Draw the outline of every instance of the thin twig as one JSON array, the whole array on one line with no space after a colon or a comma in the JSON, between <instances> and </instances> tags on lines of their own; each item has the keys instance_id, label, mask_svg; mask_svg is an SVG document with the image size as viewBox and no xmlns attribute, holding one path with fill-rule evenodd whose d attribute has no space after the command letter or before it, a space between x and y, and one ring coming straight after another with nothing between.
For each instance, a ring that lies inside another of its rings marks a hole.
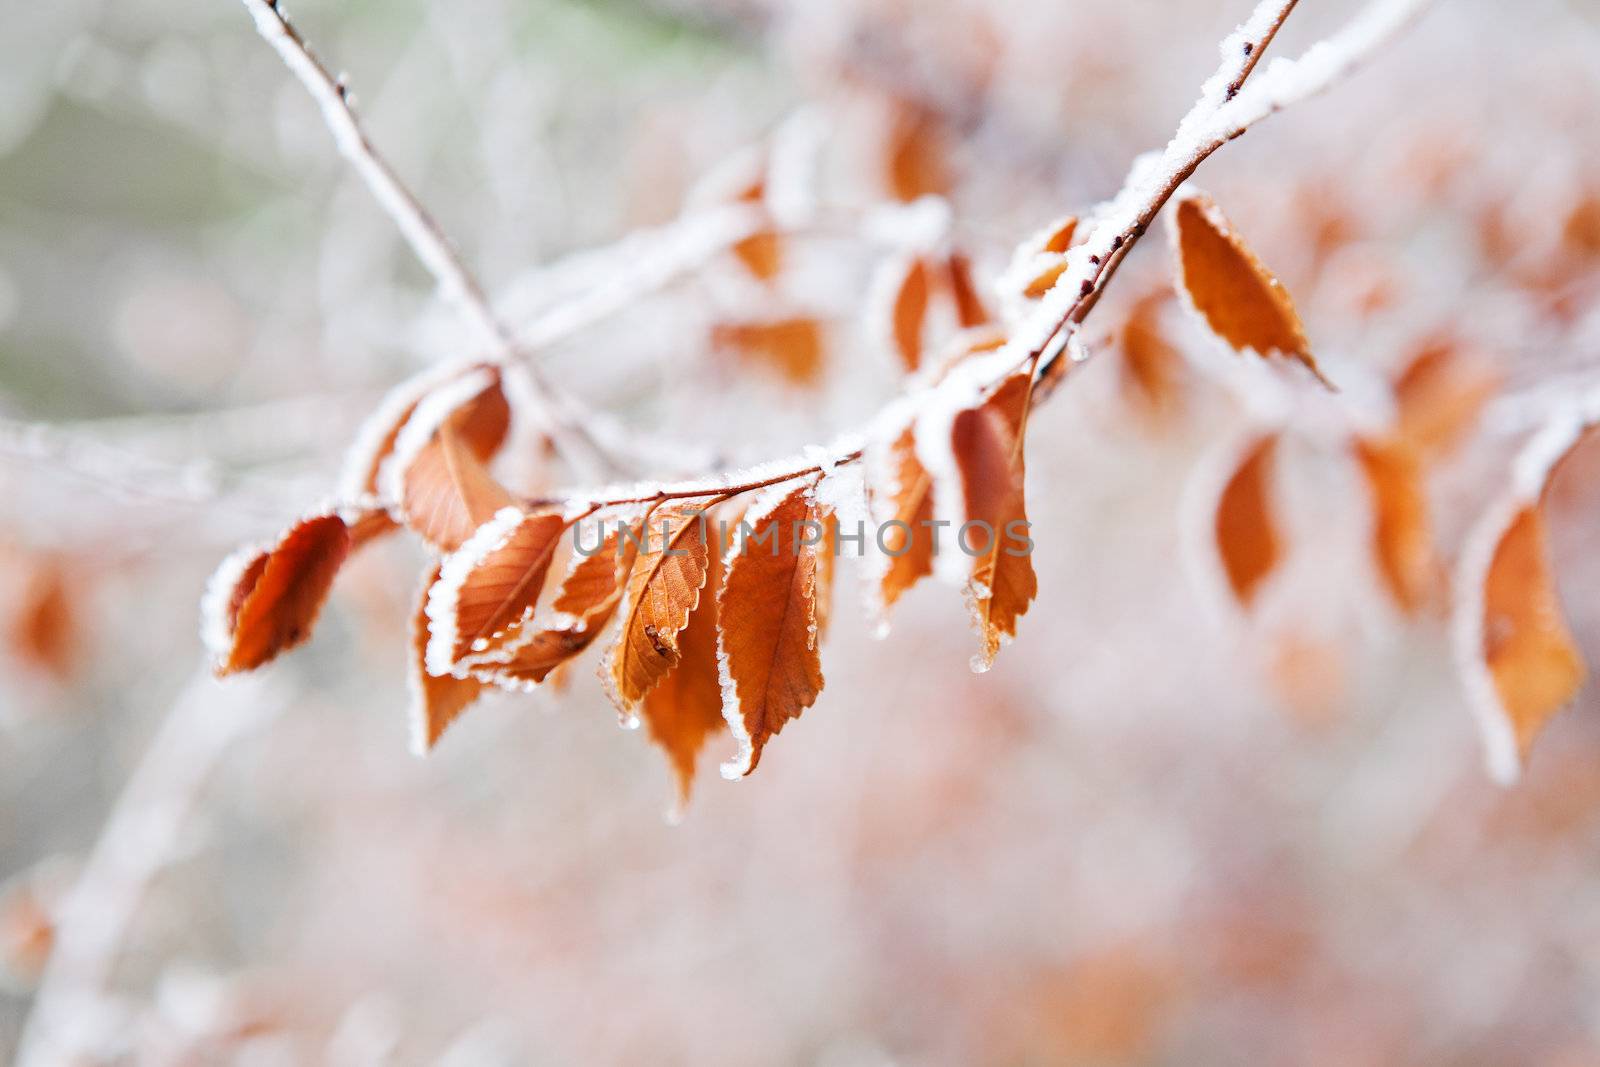
<instances>
[{"instance_id":1,"label":"thin twig","mask_svg":"<svg viewBox=\"0 0 1600 1067\"><path fill-rule=\"evenodd\" d=\"M481 284L467 267L440 226L372 144L353 109L345 79L335 76L318 60L303 37L287 19L277 0L240 0L253 17L258 33L272 46L315 101L341 155L352 165L447 298L473 327L496 360L523 362L534 389L534 400L558 447L573 462L604 468L616 466L587 432L575 403L555 390L523 357L514 332L497 316Z\"/></svg>"},{"instance_id":2,"label":"thin twig","mask_svg":"<svg viewBox=\"0 0 1600 1067\"><path fill-rule=\"evenodd\" d=\"M1003 348L962 364L922 399L954 387L982 396L1024 364L1035 364L1039 378L1047 377L1065 351L1064 339L1087 317L1119 264L1175 192L1211 154L1265 116L1333 85L1418 15L1432 0L1375 0L1339 34L1310 48L1299 60L1271 67L1250 86L1266 85L1260 93L1242 88L1298 0L1263 0L1245 23L1222 43L1222 64L1203 86L1199 97L1158 159L1134 164L1120 192L1092 215L1088 237L1069 253L1068 268ZM820 464L807 455L791 466L785 460L762 465L778 473L697 481L659 487L655 492L627 491L596 496L577 491L570 495L604 506L693 497L737 495L859 461L865 452L855 441ZM874 420L882 423L891 411L904 419L905 405L893 405ZM1048 399L1053 390L1036 390L1035 404Z\"/></svg>"}]
</instances>

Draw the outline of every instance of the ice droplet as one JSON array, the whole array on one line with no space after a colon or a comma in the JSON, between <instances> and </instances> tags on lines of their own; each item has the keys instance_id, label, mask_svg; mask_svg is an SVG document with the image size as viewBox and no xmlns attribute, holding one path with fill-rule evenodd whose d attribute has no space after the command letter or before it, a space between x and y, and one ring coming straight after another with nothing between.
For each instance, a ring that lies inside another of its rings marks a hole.
<instances>
[{"instance_id":1,"label":"ice droplet","mask_svg":"<svg viewBox=\"0 0 1600 1067\"><path fill-rule=\"evenodd\" d=\"M876 640L883 640L887 639L891 632L891 623L886 619L879 619L874 625L871 632L871 636Z\"/></svg>"},{"instance_id":2,"label":"ice droplet","mask_svg":"<svg viewBox=\"0 0 1600 1067\"><path fill-rule=\"evenodd\" d=\"M637 730L641 724L641 720L637 714L628 713L619 716L619 724L622 729L630 731Z\"/></svg>"},{"instance_id":3,"label":"ice droplet","mask_svg":"<svg viewBox=\"0 0 1600 1067\"><path fill-rule=\"evenodd\" d=\"M992 662L986 658L983 654L979 653L972 656L969 662L970 667L973 673L980 674L986 673L992 668Z\"/></svg>"}]
</instances>

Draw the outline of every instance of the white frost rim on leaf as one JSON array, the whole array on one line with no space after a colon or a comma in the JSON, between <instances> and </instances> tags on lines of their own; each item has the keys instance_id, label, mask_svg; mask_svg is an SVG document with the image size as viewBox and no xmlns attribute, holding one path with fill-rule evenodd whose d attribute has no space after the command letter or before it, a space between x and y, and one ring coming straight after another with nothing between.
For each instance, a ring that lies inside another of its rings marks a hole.
<instances>
[{"instance_id":1,"label":"white frost rim on leaf","mask_svg":"<svg viewBox=\"0 0 1600 1067\"><path fill-rule=\"evenodd\" d=\"M227 608L244 573L258 560L270 554L276 543L264 541L242 546L223 559L208 580L201 602L200 621L200 635L204 646L218 662L226 658L232 649L234 633L227 617Z\"/></svg>"},{"instance_id":2,"label":"white frost rim on leaf","mask_svg":"<svg viewBox=\"0 0 1600 1067\"><path fill-rule=\"evenodd\" d=\"M1592 389L1552 416L1526 443L1513 461L1510 490L1490 506L1470 530L1464 542L1455 577L1456 602L1451 621L1453 653L1466 690L1468 702L1482 736L1486 769L1493 780L1502 785L1513 785L1521 775L1522 759L1513 723L1504 708L1484 654L1485 584L1495 555L1510 526L1525 508L1538 507L1554 470L1588 430L1600 426L1600 389Z\"/></svg>"},{"instance_id":3,"label":"white frost rim on leaf","mask_svg":"<svg viewBox=\"0 0 1600 1067\"><path fill-rule=\"evenodd\" d=\"M394 445L398 445L400 422L424 397L453 379L468 372L475 364L458 361L413 375L389 389L376 408L363 421L346 453L340 481L341 495L348 498L364 498L383 483L378 481L370 488L366 481L376 466L378 475L387 456L381 453L391 434L396 434Z\"/></svg>"},{"instance_id":4,"label":"white frost rim on leaf","mask_svg":"<svg viewBox=\"0 0 1600 1067\"><path fill-rule=\"evenodd\" d=\"M478 527L471 537L444 560L439 578L431 587L424 610L429 620L429 638L424 659L428 673L437 676L467 677L466 669L455 662L453 654L458 638L457 610L461 589L469 576L488 556L504 547L524 521L537 517L513 505L501 509L487 522Z\"/></svg>"},{"instance_id":5,"label":"white frost rim on leaf","mask_svg":"<svg viewBox=\"0 0 1600 1067\"><path fill-rule=\"evenodd\" d=\"M403 499L404 476L420 453L433 439L438 430L450 416L488 390L495 387L498 380L497 372L487 367L481 367L442 384L425 395L400 430L391 453L382 465L379 476L380 496L394 504Z\"/></svg>"}]
</instances>

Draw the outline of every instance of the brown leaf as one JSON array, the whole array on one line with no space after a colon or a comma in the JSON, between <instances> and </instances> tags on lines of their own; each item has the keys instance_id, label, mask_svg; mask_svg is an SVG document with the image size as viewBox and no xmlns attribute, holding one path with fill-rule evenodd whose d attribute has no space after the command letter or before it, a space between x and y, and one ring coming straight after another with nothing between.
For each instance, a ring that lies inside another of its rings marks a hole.
<instances>
[{"instance_id":1,"label":"brown leaf","mask_svg":"<svg viewBox=\"0 0 1600 1067\"><path fill-rule=\"evenodd\" d=\"M1586 667L1563 617L1549 562L1542 506L1532 502L1514 513L1496 543L1482 587L1481 655L1491 676L1497 700L1513 731L1518 758L1525 760L1534 739L1553 715L1570 702L1587 676Z\"/></svg>"},{"instance_id":2,"label":"brown leaf","mask_svg":"<svg viewBox=\"0 0 1600 1067\"><path fill-rule=\"evenodd\" d=\"M473 671L478 676L506 686L525 687L543 682L594 642L612 618L626 588L626 579L634 563L639 535L638 521L626 526L630 535L624 538L621 526L614 524L591 555L576 554L551 608L566 622L536 628L525 626L521 635L503 645L495 655L469 658L468 663L483 664Z\"/></svg>"},{"instance_id":3,"label":"brown leaf","mask_svg":"<svg viewBox=\"0 0 1600 1067\"><path fill-rule=\"evenodd\" d=\"M708 572L707 532L711 522L702 515L710 501L702 499L664 502L648 515L643 546L628 578L626 601L617 638L611 650L607 669L613 698L623 713L628 714L680 659L679 637L701 596Z\"/></svg>"},{"instance_id":4,"label":"brown leaf","mask_svg":"<svg viewBox=\"0 0 1600 1067\"><path fill-rule=\"evenodd\" d=\"M1051 289L1064 271L1067 261L1065 253L1071 248L1079 220L1076 216L1068 215L1056 221L1034 236L1023 249L1022 258L1027 267L1022 292L1027 299L1038 299Z\"/></svg>"},{"instance_id":5,"label":"brown leaf","mask_svg":"<svg viewBox=\"0 0 1600 1067\"><path fill-rule=\"evenodd\" d=\"M908 425L891 446L882 461L869 463L869 492L881 525L882 549L886 560L878 585L878 595L884 614L915 582L932 573L934 552L932 478L916 456L914 427ZM880 468L885 476L878 482Z\"/></svg>"},{"instance_id":6,"label":"brown leaf","mask_svg":"<svg viewBox=\"0 0 1600 1067\"><path fill-rule=\"evenodd\" d=\"M928 271L922 260L914 257L907 262L905 272L896 288L892 306L893 337L896 350L908 372L915 371L921 363L922 340L928 307Z\"/></svg>"},{"instance_id":7,"label":"brown leaf","mask_svg":"<svg viewBox=\"0 0 1600 1067\"><path fill-rule=\"evenodd\" d=\"M1249 606L1265 580L1281 562L1284 550L1272 500L1271 485L1278 438L1275 433L1261 437L1246 449L1222 490L1215 514L1215 534L1217 547L1226 577L1240 605Z\"/></svg>"},{"instance_id":8,"label":"brown leaf","mask_svg":"<svg viewBox=\"0 0 1600 1067\"><path fill-rule=\"evenodd\" d=\"M290 527L270 549L244 549L225 560L212 577L202 608L205 638L215 658L214 668L218 676L255 668L307 639L339 569L349 552L350 539L347 527L337 515L321 515L303 520Z\"/></svg>"},{"instance_id":9,"label":"brown leaf","mask_svg":"<svg viewBox=\"0 0 1600 1067\"><path fill-rule=\"evenodd\" d=\"M819 379L823 365L823 331L820 323L812 317L796 316L767 320L719 323L713 326L711 339L714 346L734 350L749 359L777 371L795 385L813 385Z\"/></svg>"},{"instance_id":10,"label":"brown leaf","mask_svg":"<svg viewBox=\"0 0 1600 1067\"><path fill-rule=\"evenodd\" d=\"M1175 208L1175 241L1179 264L1179 285L1195 310L1215 334L1238 352L1253 351L1264 357L1276 354L1298 360L1327 386L1310 352L1310 346L1292 301L1283 287L1245 244L1210 198L1195 193L1180 200Z\"/></svg>"},{"instance_id":11,"label":"brown leaf","mask_svg":"<svg viewBox=\"0 0 1600 1067\"><path fill-rule=\"evenodd\" d=\"M348 500L363 500L381 492L380 473L393 456L404 429L421 408L428 421L430 434L443 422L449 422L470 452L485 462L498 450L508 431L510 414L496 368L475 363L418 375L394 388L362 426L346 458L342 492ZM397 528L393 519L379 508L364 508L358 520L351 522L352 547L358 547ZM466 396L460 396L463 387L481 384ZM445 410L457 404L454 411L427 410L437 404Z\"/></svg>"},{"instance_id":12,"label":"brown leaf","mask_svg":"<svg viewBox=\"0 0 1600 1067\"><path fill-rule=\"evenodd\" d=\"M441 551L454 552L481 526L504 508L514 505L514 497L499 484L447 421L435 439L424 445L402 474L399 508L408 526Z\"/></svg>"},{"instance_id":13,"label":"brown leaf","mask_svg":"<svg viewBox=\"0 0 1600 1067\"><path fill-rule=\"evenodd\" d=\"M675 773L678 790L676 811L681 812L690 799L697 756L707 740L725 726L717 654L717 596L722 583L721 545L714 526L708 523L707 580L679 638L679 662L644 696L640 714L651 738L666 753Z\"/></svg>"},{"instance_id":14,"label":"brown leaf","mask_svg":"<svg viewBox=\"0 0 1600 1067\"><path fill-rule=\"evenodd\" d=\"M446 673L464 663L468 658L506 645L532 616L552 561L570 521L557 511L524 513L508 508L480 527L462 547L445 561L443 576L430 593L428 612L432 622L427 665L437 673Z\"/></svg>"},{"instance_id":15,"label":"brown leaf","mask_svg":"<svg viewBox=\"0 0 1600 1067\"><path fill-rule=\"evenodd\" d=\"M818 518L814 481L772 490L768 508L758 504L748 521L753 530L730 558L725 585L719 598L720 646L735 703L724 710L741 752L722 769L726 777L740 777L754 770L769 739L814 702L824 685L818 652L817 609L817 545L802 544L800 523Z\"/></svg>"},{"instance_id":16,"label":"brown leaf","mask_svg":"<svg viewBox=\"0 0 1600 1067\"><path fill-rule=\"evenodd\" d=\"M1435 589L1439 571L1432 540L1422 468L1415 450L1403 439L1357 439L1352 446L1366 481L1373 505L1373 553L1384 584L1402 610L1412 614L1425 605Z\"/></svg>"},{"instance_id":17,"label":"brown leaf","mask_svg":"<svg viewBox=\"0 0 1600 1067\"><path fill-rule=\"evenodd\" d=\"M759 280L770 283L780 272L782 264L782 246L779 234L773 230L763 230L741 240L734 244L732 250L735 255L752 275Z\"/></svg>"},{"instance_id":18,"label":"brown leaf","mask_svg":"<svg viewBox=\"0 0 1600 1067\"><path fill-rule=\"evenodd\" d=\"M1017 623L1037 594L1037 582L1031 561L1031 546L1021 542L1027 531L1024 491L1024 435L1032 391L1032 366L1008 378L983 405L960 412L952 424L952 451L960 471L967 524L982 523L965 543L974 551L968 591L974 622L981 639L980 654L972 660L975 669L988 670L1003 640L1015 636Z\"/></svg>"},{"instance_id":19,"label":"brown leaf","mask_svg":"<svg viewBox=\"0 0 1600 1067\"><path fill-rule=\"evenodd\" d=\"M431 590L440 578L441 565L435 565L424 582L418 604L412 619L410 656L408 664L412 695L411 725L413 751L424 755L433 748L442 734L481 694L484 685L476 679L430 674L426 666L426 654L429 641L429 620L426 610Z\"/></svg>"},{"instance_id":20,"label":"brown leaf","mask_svg":"<svg viewBox=\"0 0 1600 1067\"><path fill-rule=\"evenodd\" d=\"M1442 340L1426 345L1401 372L1394 385L1398 414L1397 432L1414 446L1422 459L1429 460L1447 453L1475 424L1484 406L1498 389L1500 379L1483 357L1450 340Z\"/></svg>"}]
</instances>

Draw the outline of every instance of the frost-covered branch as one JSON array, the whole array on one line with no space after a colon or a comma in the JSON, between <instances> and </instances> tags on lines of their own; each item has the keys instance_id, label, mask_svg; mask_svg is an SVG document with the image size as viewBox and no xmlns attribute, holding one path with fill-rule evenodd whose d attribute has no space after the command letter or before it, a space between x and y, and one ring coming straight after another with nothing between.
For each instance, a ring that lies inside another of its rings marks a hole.
<instances>
[{"instance_id":1,"label":"frost-covered branch","mask_svg":"<svg viewBox=\"0 0 1600 1067\"><path fill-rule=\"evenodd\" d=\"M467 267L440 226L373 145L355 113L344 78L332 75L289 21L276 0L240 0L253 17L258 32L274 49L316 102L342 156L351 164L452 304L480 335L481 341L499 361L519 360L521 353L514 333L496 314L481 284ZM523 359L540 413L557 445L572 461L603 468L611 465L600 446L588 435L575 402L559 393Z\"/></svg>"}]
</instances>

